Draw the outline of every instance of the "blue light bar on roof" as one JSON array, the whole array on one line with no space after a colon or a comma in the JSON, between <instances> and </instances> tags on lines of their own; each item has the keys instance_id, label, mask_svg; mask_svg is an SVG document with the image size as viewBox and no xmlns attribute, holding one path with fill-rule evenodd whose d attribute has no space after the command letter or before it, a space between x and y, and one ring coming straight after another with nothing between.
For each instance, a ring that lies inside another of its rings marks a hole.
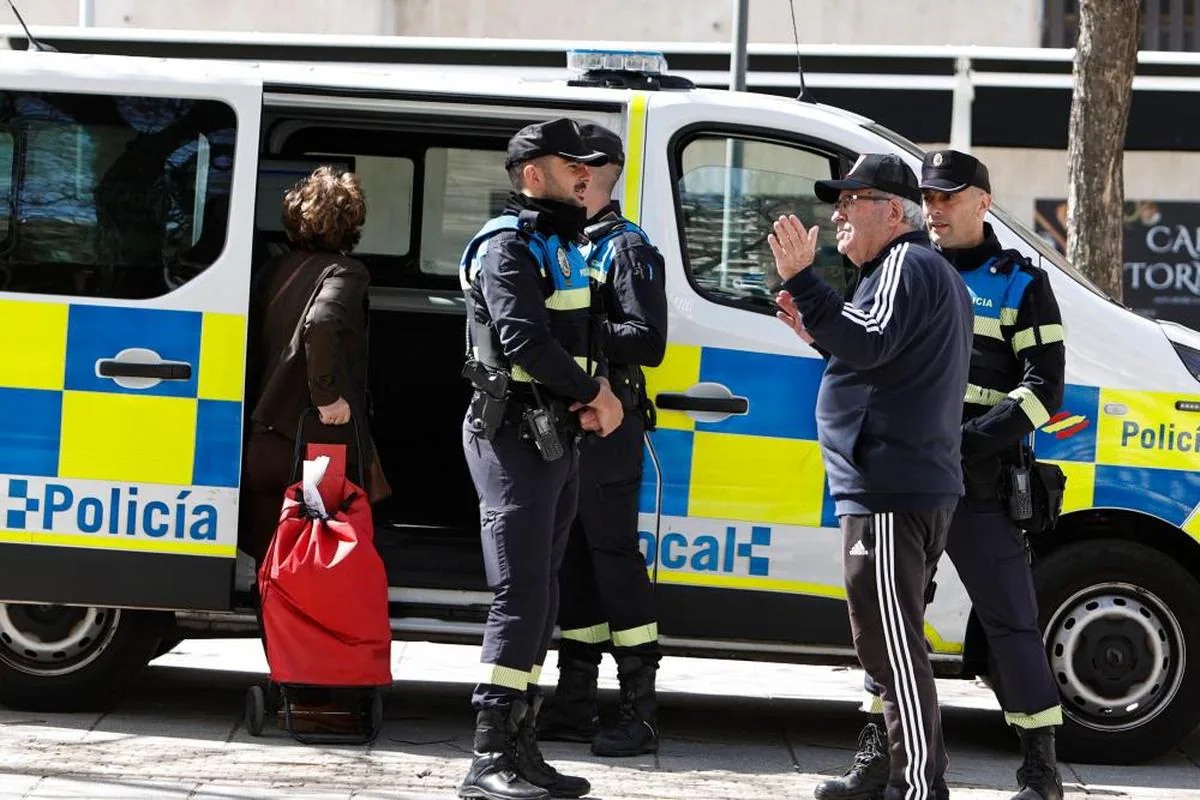
<instances>
[{"instance_id":1,"label":"blue light bar on roof","mask_svg":"<svg viewBox=\"0 0 1200 800\"><path fill-rule=\"evenodd\" d=\"M580 74L596 71L631 72L645 74L661 74L666 72L667 64L664 53L653 51L581 49L567 50L567 69L573 73Z\"/></svg>"}]
</instances>

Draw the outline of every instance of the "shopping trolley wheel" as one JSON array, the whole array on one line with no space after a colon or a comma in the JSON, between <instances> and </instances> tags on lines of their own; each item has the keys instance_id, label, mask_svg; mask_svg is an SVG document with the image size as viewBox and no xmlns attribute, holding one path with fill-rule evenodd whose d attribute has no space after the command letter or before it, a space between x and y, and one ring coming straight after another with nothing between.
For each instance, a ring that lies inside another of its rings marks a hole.
<instances>
[{"instance_id":1,"label":"shopping trolley wheel","mask_svg":"<svg viewBox=\"0 0 1200 800\"><path fill-rule=\"evenodd\" d=\"M261 686L255 685L248 689L245 701L245 721L247 730L249 734L256 737L262 735L266 713L266 701L265 694Z\"/></svg>"}]
</instances>

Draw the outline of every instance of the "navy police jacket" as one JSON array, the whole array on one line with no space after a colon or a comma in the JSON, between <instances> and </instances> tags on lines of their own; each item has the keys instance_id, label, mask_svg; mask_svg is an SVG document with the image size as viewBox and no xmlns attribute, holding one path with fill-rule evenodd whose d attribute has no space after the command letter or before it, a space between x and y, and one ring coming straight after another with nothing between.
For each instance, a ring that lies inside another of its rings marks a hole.
<instances>
[{"instance_id":1,"label":"navy police jacket","mask_svg":"<svg viewBox=\"0 0 1200 800\"><path fill-rule=\"evenodd\" d=\"M1065 380L1065 335L1061 314L1045 271L1032 266L1019 252L1003 249L990 225L985 223L983 243L975 248L943 251L945 256L956 266L971 295L974 308L974 333L969 381L964 403L962 452L968 495L995 497L1002 465L1019 460L1019 443L1056 413L1062 404Z\"/></svg>"},{"instance_id":2,"label":"navy police jacket","mask_svg":"<svg viewBox=\"0 0 1200 800\"><path fill-rule=\"evenodd\" d=\"M509 373L517 386L536 382L552 396L565 401L592 402L601 388L595 377L607 373L606 365L593 335L593 292L585 261L575 241L585 217L580 207L576 229L555 217L574 212L550 200L533 200L513 192L502 214L488 222L466 247L460 263L460 281L467 307L468 337L473 356L489 368Z\"/></svg>"}]
</instances>

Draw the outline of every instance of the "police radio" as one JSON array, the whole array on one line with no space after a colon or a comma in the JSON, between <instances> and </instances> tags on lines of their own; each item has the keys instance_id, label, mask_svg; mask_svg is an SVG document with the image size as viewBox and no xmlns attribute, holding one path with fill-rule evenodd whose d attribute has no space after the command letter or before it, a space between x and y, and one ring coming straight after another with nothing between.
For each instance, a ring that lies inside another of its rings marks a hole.
<instances>
[{"instance_id":1,"label":"police radio","mask_svg":"<svg viewBox=\"0 0 1200 800\"><path fill-rule=\"evenodd\" d=\"M551 462L556 461L564 455L564 449L556 427L550 413L543 403L535 385L531 382L536 402L536 407L530 408L523 414L523 420L536 446L544 461Z\"/></svg>"}]
</instances>

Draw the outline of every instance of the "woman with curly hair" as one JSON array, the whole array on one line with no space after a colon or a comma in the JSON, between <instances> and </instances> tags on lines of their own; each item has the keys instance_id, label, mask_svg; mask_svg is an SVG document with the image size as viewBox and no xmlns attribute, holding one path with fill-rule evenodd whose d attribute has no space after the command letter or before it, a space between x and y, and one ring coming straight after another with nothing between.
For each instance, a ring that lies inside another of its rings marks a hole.
<instances>
[{"instance_id":1,"label":"woman with curly hair","mask_svg":"<svg viewBox=\"0 0 1200 800\"><path fill-rule=\"evenodd\" d=\"M367 210L358 175L321 165L284 195L282 206L283 225L294 249L265 263L251 300L248 396L252 410L245 460L239 546L261 565L277 524L285 489L291 484L295 438L302 415L312 406L318 413L307 417L303 440L348 444L347 476L356 480L359 459L366 467L368 497L374 503L391 493L378 462L367 419L368 356L367 352L369 271L349 254L359 241ZM357 421L363 453L357 453L351 420Z\"/></svg>"}]
</instances>

